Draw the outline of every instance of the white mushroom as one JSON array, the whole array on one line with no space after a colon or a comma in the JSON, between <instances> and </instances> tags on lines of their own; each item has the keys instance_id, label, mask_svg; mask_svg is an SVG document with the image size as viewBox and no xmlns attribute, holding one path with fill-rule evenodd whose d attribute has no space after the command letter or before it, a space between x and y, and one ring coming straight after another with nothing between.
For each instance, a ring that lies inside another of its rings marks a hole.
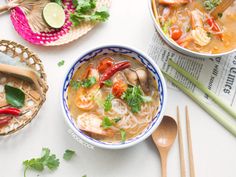
<instances>
[{"instance_id":1,"label":"white mushroom","mask_svg":"<svg viewBox=\"0 0 236 177\"><path fill-rule=\"evenodd\" d=\"M128 83L129 81L131 85L137 85L138 83L138 77L136 72L130 69L126 69L125 68L124 73L128 81Z\"/></svg>"},{"instance_id":2,"label":"white mushroom","mask_svg":"<svg viewBox=\"0 0 236 177\"><path fill-rule=\"evenodd\" d=\"M139 81L140 84L142 89L145 93L149 92L149 89L148 76L147 70L144 68L138 68L137 70L136 68L136 73L138 77Z\"/></svg>"}]
</instances>

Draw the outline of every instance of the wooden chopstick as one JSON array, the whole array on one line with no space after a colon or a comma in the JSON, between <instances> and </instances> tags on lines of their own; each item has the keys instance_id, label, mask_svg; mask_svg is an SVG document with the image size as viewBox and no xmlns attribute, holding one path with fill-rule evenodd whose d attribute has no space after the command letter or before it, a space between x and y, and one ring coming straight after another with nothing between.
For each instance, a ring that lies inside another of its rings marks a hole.
<instances>
[{"instance_id":1,"label":"wooden chopstick","mask_svg":"<svg viewBox=\"0 0 236 177\"><path fill-rule=\"evenodd\" d=\"M177 105L177 115L178 131L178 139L179 145L180 161L181 173L181 177L186 177L185 165L184 154L183 140L182 131L180 120L179 108Z\"/></svg>"},{"instance_id":2,"label":"wooden chopstick","mask_svg":"<svg viewBox=\"0 0 236 177\"><path fill-rule=\"evenodd\" d=\"M187 135L188 147L189 161L190 173L190 177L195 177L194 162L193 158L192 145L191 132L189 120L189 115L188 108L186 105L185 109L186 117L186 125Z\"/></svg>"},{"instance_id":3,"label":"wooden chopstick","mask_svg":"<svg viewBox=\"0 0 236 177\"><path fill-rule=\"evenodd\" d=\"M222 1L211 13L211 14L216 20L218 18L218 14L222 13L221 14L227 9L227 8L233 4L234 0L222 0Z\"/></svg>"}]
</instances>

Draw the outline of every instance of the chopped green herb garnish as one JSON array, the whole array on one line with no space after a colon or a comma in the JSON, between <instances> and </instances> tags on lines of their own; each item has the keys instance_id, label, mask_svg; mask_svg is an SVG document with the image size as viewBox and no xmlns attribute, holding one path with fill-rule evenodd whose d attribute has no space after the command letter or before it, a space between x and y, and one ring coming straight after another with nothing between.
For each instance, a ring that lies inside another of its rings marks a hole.
<instances>
[{"instance_id":1,"label":"chopped green herb garnish","mask_svg":"<svg viewBox=\"0 0 236 177\"><path fill-rule=\"evenodd\" d=\"M221 2L221 0L204 0L204 7L207 8L205 9L209 11L213 9L218 6Z\"/></svg>"},{"instance_id":2,"label":"chopped green herb garnish","mask_svg":"<svg viewBox=\"0 0 236 177\"><path fill-rule=\"evenodd\" d=\"M25 93L21 90L17 88L7 85L4 86L6 98L7 103L15 107L16 107L20 108L24 106L25 100Z\"/></svg>"},{"instance_id":3,"label":"chopped green herb garnish","mask_svg":"<svg viewBox=\"0 0 236 177\"><path fill-rule=\"evenodd\" d=\"M87 79L86 79L81 82L81 86L85 88L88 88L92 86L97 82L95 77L91 77Z\"/></svg>"},{"instance_id":4,"label":"chopped green herb garnish","mask_svg":"<svg viewBox=\"0 0 236 177\"><path fill-rule=\"evenodd\" d=\"M141 105L142 103L151 101L151 97L144 96L143 92L140 87L141 86L133 86L135 87L130 87L125 91L121 97L124 101L125 100L131 109L132 112L135 113L139 112L141 109Z\"/></svg>"},{"instance_id":5,"label":"chopped green herb garnish","mask_svg":"<svg viewBox=\"0 0 236 177\"><path fill-rule=\"evenodd\" d=\"M88 88L92 86L97 82L95 77L90 77L90 78L80 81L71 80L70 82L70 86L74 89L76 90L82 86L82 87L87 88Z\"/></svg>"},{"instance_id":6,"label":"chopped green herb garnish","mask_svg":"<svg viewBox=\"0 0 236 177\"><path fill-rule=\"evenodd\" d=\"M87 177L87 175L83 175L82 177Z\"/></svg>"},{"instance_id":7,"label":"chopped green herb garnish","mask_svg":"<svg viewBox=\"0 0 236 177\"><path fill-rule=\"evenodd\" d=\"M102 8L96 11L93 10L96 8L96 0L74 0L72 1L74 6L76 8L75 12L70 15L70 20L73 24L74 26L78 26L81 22L88 21L99 21L103 22L107 20L109 16L107 9Z\"/></svg>"},{"instance_id":8,"label":"chopped green herb garnish","mask_svg":"<svg viewBox=\"0 0 236 177\"><path fill-rule=\"evenodd\" d=\"M114 83L110 80L106 80L105 82L104 80L104 85L108 87L111 87L113 84Z\"/></svg>"},{"instance_id":9,"label":"chopped green herb garnish","mask_svg":"<svg viewBox=\"0 0 236 177\"><path fill-rule=\"evenodd\" d=\"M124 129L120 129L121 138L122 142L125 142L126 138L126 131Z\"/></svg>"},{"instance_id":10,"label":"chopped green herb garnish","mask_svg":"<svg viewBox=\"0 0 236 177\"><path fill-rule=\"evenodd\" d=\"M101 125L104 129L106 129L110 128L113 124L111 120L106 116L105 118L104 116L104 118Z\"/></svg>"},{"instance_id":11,"label":"chopped green herb garnish","mask_svg":"<svg viewBox=\"0 0 236 177\"><path fill-rule=\"evenodd\" d=\"M119 116L118 118L114 118L113 121L116 123L118 123L121 119Z\"/></svg>"},{"instance_id":12,"label":"chopped green herb garnish","mask_svg":"<svg viewBox=\"0 0 236 177\"><path fill-rule=\"evenodd\" d=\"M72 80L70 81L70 85L73 89L77 90L80 86L81 88L81 82L79 81Z\"/></svg>"},{"instance_id":13,"label":"chopped green herb garnish","mask_svg":"<svg viewBox=\"0 0 236 177\"><path fill-rule=\"evenodd\" d=\"M218 17L220 18L224 15L222 13L218 13Z\"/></svg>"},{"instance_id":14,"label":"chopped green herb garnish","mask_svg":"<svg viewBox=\"0 0 236 177\"><path fill-rule=\"evenodd\" d=\"M210 37L212 37L212 34L209 32L207 32L207 36Z\"/></svg>"},{"instance_id":15,"label":"chopped green herb garnish","mask_svg":"<svg viewBox=\"0 0 236 177\"><path fill-rule=\"evenodd\" d=\"M48 167L48 169L53 170L57 169L60 163L55 154L50 154L50 150L47 148L43 148L42 151L42 156L38 158L33 158L29 160L25 160L23 163L24 167L24 177L26 177L26 173L28 169L32 169L40 172L44 170L45 167Z\"/></svg>"},{"instance_id":16,"label":"chopped green herb garnish","mask_svg":"<svg viewBox=\"0 0 236 177\"><path fill-rule=\"evenodd\" d=\"M75 155L75 151L74 151L67 149L64 153L63 157L65 160L69 160Z\"/></svg>"},{"instance_id":17,"label":"chopped green herb garnish","mask_svg":"<svg viewBox=\"0 0 236 177\"><path fill-rule=\"evenodd\" d=\"M60 67L64 65L65 61L63 60L60 61L56 64Z\"/></svg>"},{"instance_id":18,"label":"chopped green herb garnish","mask_svg":"<svg viewBox=\"0 0 236 177\"><path fill-rule=\"evenodd\" d=\"M108 95L105 100L104 104L103 104L105 112L109 111L112 107L112 103L111 102L114 97L112 94L108 94Z\"/></svg>"}]
</instances>

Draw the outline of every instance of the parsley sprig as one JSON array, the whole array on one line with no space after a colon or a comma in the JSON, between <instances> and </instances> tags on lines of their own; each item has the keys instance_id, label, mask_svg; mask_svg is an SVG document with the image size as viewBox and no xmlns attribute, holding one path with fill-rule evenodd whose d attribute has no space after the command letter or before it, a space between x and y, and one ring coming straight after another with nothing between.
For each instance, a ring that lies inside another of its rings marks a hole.
<instances>
[{"instance_id":1,"label":"parsley sprig","mask_svg":"<svg viewBox=\"0 0 236 177\"><path fill-rule=\"evenodd\" d=\"M76 8L75 12L70 15L70 20L73 24L74 26L78 26L81 22L88 21L98 21L103 22L107 20L109 16L109 14L106 8L102 8L96 11L93 10L96 8L96 0L74 0L72 1L74 6Z\"/></svg>"},{"instance_id":2,"label":"parsley sprig","mask_svg":"<svg viewBox=\"0 0 236 177\"><path fill-rule=\"evenodd\" d=\"M124 101L125 100L133 113L138 113L141 109L141 105L145 102L149 102L151 101L151 97L145 96L144 96L143 92L140 87L141 86L132 86L134 87L129 87L123 94L121 97Z\"/></svg>"},{"instance_id":3,"label":"parsley sprig","mask_svg":"<svg viewBox=\"0 0 236 177\"><path fill-rule=\"evenodd\" d=\"M43 171L45 168L46 166L49 170L53 170L57 169L60 163L55 154L51 154L49 149L47 148L43 148L42 151L42 156L38 158L33 158L29 160L25 160L23 163L24 167L24 177L26 177L26 174L27 170L32 169L38 171Z\"/></svg>"}]
</instances>

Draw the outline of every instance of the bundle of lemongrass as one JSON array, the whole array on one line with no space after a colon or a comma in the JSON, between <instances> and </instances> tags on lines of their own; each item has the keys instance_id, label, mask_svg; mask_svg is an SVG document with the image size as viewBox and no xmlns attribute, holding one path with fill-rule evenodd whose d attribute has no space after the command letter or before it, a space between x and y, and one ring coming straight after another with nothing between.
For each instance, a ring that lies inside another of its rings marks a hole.
<instances>
[{"instance_id":1,"label":"bundle of lemongrass","mask_svg":"<svg viewBox=\"0 0 236 177\"><path fill-rule=\"evenodd\" d=\"M231 133L235 136L236 136L236 125L233 124L223 117L221 113L207 104L204 100L197 95L195 94L181 83L164 71L162 71L165 77L180 89L194 101L203 109ZM220 107L235 119L236 119L236 112L228 105L221 100L215 93L211 91L196 79L189 73L173 61L174 60L169 59L168 64L173 68L179 73L185 77L190 81L199 89L215 102Z\"/></svg>"}]
</instances>

